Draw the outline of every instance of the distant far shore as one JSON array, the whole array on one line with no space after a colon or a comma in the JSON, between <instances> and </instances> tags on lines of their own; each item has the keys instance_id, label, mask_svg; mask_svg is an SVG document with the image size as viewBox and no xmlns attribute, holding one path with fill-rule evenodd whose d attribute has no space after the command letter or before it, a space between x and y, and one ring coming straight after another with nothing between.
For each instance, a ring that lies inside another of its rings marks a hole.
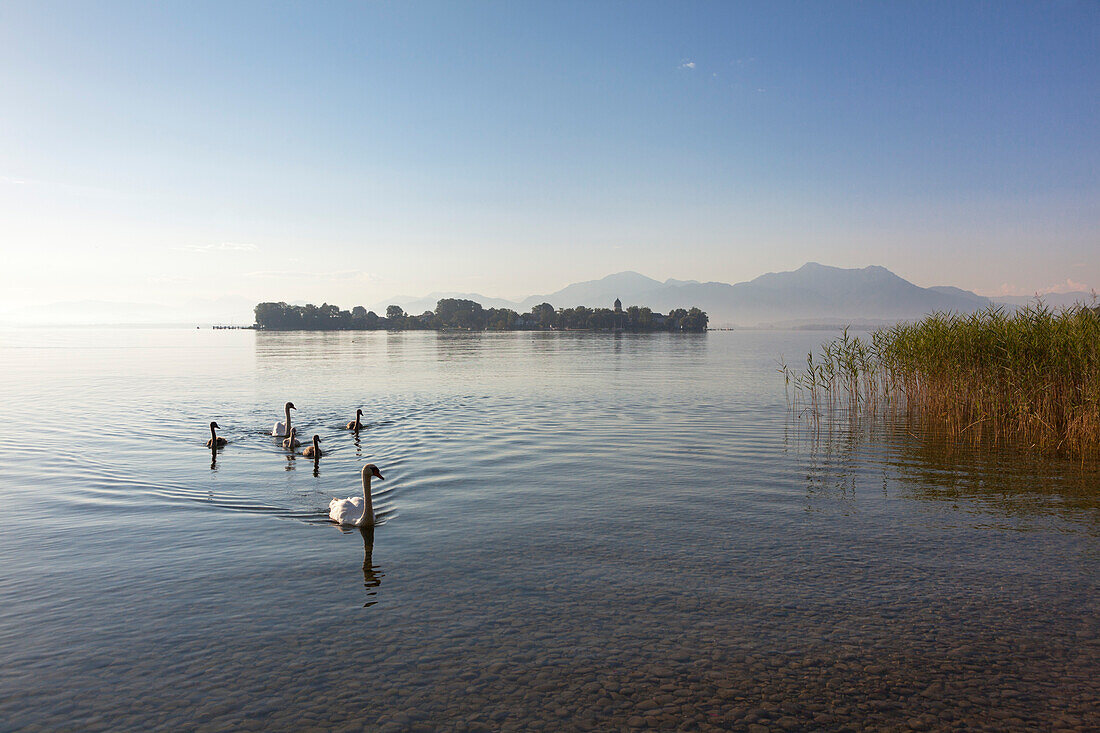
<instances>
[{"instance_id":1,"label":"distant far shore","mask_svg":"<svg viewBox=\"0 0 1100 733\"><path fill-rule=\"evenodd\" d=\"M358 305L349 311L330 304L297 306L281 302L262 302L255 307L255 330L282 331L399 330L510 331L620 331L643 332L706 332L709 320L707 314L697 307L675 309L666 314L655 312L644 306L623 307L618 299L611 308L591 308L584 306L556 309L548 303L537 305L528 313L522 314L507 308L485 308L473 300L448 298L439 300L435 309L418 315L406 314L400 306L390 305L383 317Z\"/></svg>"}]
</instances>

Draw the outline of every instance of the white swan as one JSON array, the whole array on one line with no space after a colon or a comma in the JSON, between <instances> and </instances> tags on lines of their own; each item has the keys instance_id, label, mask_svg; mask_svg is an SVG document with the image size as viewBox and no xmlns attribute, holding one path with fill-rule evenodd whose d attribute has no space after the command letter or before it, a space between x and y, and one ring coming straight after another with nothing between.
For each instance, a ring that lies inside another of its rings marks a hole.
<instances>
[{"instance_id":1,"label":"white swan","mask_svg":"<svg viewBox=\"0 0 1100 733\"><path fill-rule=\"evenodd\" d=\"M289 437L291 428L291 422L290 409L297 409L291 401L284 404L285 422L276 422L270 435L280 437Z\"/></svg>"},{"instance_id":2,"label":"white swan","mask_svg":"<svg viewBox=\"0 0 1100 733\"><path fill-rule=\"evenodd\" d=\"M319 447L320 437L315 434L312 440L312 445L306 447L302 453L303 457L318 459L323 455Z\"/></svg>"},{"instance_id":3,"label":"white swan","mask_svg":"<svg viewBox=\"0 0 1100 733\"><path fill-rule=\"evenodd\" d=\"M300 446L300 442L296 439L296 428L292 427L290 431L290 435L282 441L282 447L285 449L291 450Z\"/></svg>"},{"instance_id":4,"label":"white swan","mask_svg":"<svg viewBox=\"0 0 1100 733\"><path fill-rule=\"evenodd\" d=\"M361 470L364 497L350 497L346 499L331 499L329 509L329 516L331 520L339 524L366 527L372 527L375 522L375 518L371 496L371 479L373 475L380 480L385 480L375 464L366 464Z\"/></svg>"},{"instance_id":5,"label":"white swan","mask_svg":"<svg viewBox=\"0 0 1100 733\"><path fill-rule=\"evenodd\" d=\"M211 439L206 442L206 447L213 448L221 447L227 445L227 440L223 437L218 437L215 430L221 427L215 422L211 422L210 425Z\"/></svg>"},{"instance_id":6,"label":"white swan","mask_svg":"<svg viewBox=\"0 0 1100 733\"><path fill-rule=\"evenodd\" d=\"M354 421L347 423L345 429L350 430L358 432L361 428L361 417L364 412L360 409L356 409L356 418Z\"/></svg>"}]
</instances>

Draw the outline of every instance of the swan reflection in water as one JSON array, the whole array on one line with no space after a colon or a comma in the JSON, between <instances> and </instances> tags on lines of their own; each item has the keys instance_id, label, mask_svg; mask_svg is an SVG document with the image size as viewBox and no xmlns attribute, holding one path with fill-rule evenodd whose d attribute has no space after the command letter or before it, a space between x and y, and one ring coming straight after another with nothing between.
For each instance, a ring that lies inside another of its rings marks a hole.
<instances>
[{"instance_id":1,"label":"swan reflection in water","mask_svg":"<svg viewBox=\"0 0 1100 733\"><path fill-rule=\"evenodd\" d=\"M286 455L285 456L286 462L285 471L295 471L297 467L296 460L303 457L299 454L291 453ZM320 476L320 462L319 458L314 458L311 462L313 466L312 475L316 478Z\"/></svg>"},{"instance_id":2,"label":"swan reflection in water","mask_svg":"<svg viewBox=\"0 0 1100 733\"><path fill-rule=\"evenodd\" d=\"M363 574L363 584L366 592L367 600L363 605L364 608L377 604L377 591L385 574L381 570L380 566L373 564L374 526L357 527L353 526L339 526L340 531L344 534L358 533L362 536L364 547L364 556L362 568Z\"/></svg>"}]
</instances>

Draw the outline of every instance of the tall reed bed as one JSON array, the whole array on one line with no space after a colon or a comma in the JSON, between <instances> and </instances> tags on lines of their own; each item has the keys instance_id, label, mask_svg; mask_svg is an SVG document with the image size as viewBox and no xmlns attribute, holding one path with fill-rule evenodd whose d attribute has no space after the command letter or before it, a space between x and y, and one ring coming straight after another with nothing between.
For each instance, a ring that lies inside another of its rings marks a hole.
<instances>
[{"instance_id":1,"label":"tall reed bed","mask_svg":"<svg viewBox=\"0 0 1100 733\"><path fill-rule=\"evenodd\" d=\"M865 338L851 337L846 330L841 338L823 345L818 355L808 354L806 368L797 371L781 365L787 384L794 392L792 406L817 421L828 412L845 411L853 418L887 410L900 410L945 430L950 436L977 441L988 440L1074 453L1095 454L1100 450L1100 309L1081 307L1056 312L1040 303L1010 313L997 306L968 315L935 313L916 323L904 323L876 330Z\"/></svg>"}]
</instances>

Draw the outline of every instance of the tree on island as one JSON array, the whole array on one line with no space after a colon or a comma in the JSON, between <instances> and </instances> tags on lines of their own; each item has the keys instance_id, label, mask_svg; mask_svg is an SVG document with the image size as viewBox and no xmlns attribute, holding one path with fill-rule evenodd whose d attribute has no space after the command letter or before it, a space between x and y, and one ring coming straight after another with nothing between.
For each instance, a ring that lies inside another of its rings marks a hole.
<instances>
[{"instance_id":1,"label":"tree on island","mask_svg":"<svg viewBox=\"0 0 1100 733\"><path fill-rule=\"evenodd\" d=\"M708 317L705 312L696 307L691 307L679 320L679 329L685 331L705 331L709 321Z\"/></svg>"},{"instance_id":2,"label":"tree on island","mask_svg":"<svg viewBox=\"0 0 1100 733\"><path fill-rule=\"evenodd\" d=\"M489 330L503 331L508 330L516 330L520 317L518 313L510 309L505 308L495 309L491 309L486 310L485 327Z\"/></svg>"},{"instance_id":3,"label":"tree on island","mask_svg":"<svg viewBox=\"0 0 1100 733\"><path fill-rule=\"evenodd\" d=\"M398 330L404 329L406 325L406 315L403 309L397 305L388 305L386 311L386 327Z\"/></svg>"},{"instance_id":4,"label":"tree on island","mask_svg":"<svg viewBox=\"0 0 1100 733\"><path fill-rule=\"evenodd\" d=\"M532 308L531 313L539 327L546 329L558 327L559 323L558 313L550 304L544 302Z\"/></svg>"},{"instance_id":5,"label":"tree on island","mask_svg":"<svg viewBox=\"0 0 1100 733\"><path fill-rule=\"evenodd\" d=\"M481 304L465 299L446 298L438 301L435 311L435 316L437 320L437 327L465 330L482 330L485 326L485 312Z\"/></svg>"}]
</instances>

